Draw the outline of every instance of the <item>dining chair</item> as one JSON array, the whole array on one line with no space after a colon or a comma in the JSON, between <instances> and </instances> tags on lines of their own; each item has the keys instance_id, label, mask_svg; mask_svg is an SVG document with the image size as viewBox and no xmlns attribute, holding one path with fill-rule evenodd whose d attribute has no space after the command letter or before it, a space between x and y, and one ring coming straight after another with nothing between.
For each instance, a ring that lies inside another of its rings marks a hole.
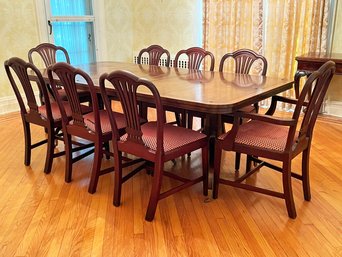
<instances>
[{"instance_id":1,"label":"dining chair","mask_svg":"<svg viewBox=\"0 0 342 257\"><path fill-rule=\"evenodd\" d=\"M146 54L148 54L148 63L149 65L158 66L164 66L169 67L170 65L170 54L168 50L163 48L159 45L152 45L146 48L145 48L140 51L137 60L137 62L140 66L142 62L142 57L143 59ZM174 113L175 117L175 121L169 123L173 124L177 124L179 126L185 126L183 119L184 115L182 111L176 108L168 106L164 106L166 110ZM154 106L150 104L144 103L143 105L142 103L140 108L146 109L142 112L147 113L147 108L154 108ZM162 56L166 56L166 59L165 63L162 63Z\"/></svg>"},{"instance_id":2,"label":"dining chair","mask_svg":"<svg viewBox=\"0 0 342 257\"><path fill-rule=\"evenodd\" d=\"M203 65L204 67L203 62L205 58L209 58L210 66L209 70L212 71L214 70L215 60L214 55L210 52L200 47L192 47L187 49L181 50L176 54L174 61L174 67L179 68L184 68L199 70ZM205 116L202 113L193 111L188 111L186 112L187 120L187 128L188 128L192 129L193 125L193 117L197 117L201 118L201 128L205 127L204 126L204 120ZM183 57L186 56L187 58L187 65L182 65L181 57L182 58Z\"/></svg>"},{"instance_id":3,"label":"dining chair","mask_svg":"<svg viewBox=\"0 0 342 257\"><path fill-rule=\"evenodd\" d=\"M49 43L42 43L29 50L28 55L28 59L30 63L34 64L38 61L37 60L36 56L40 57L43 61L46 69L47 68L56 63L57 63L57 56L58 54L63 57L65 62L69 64L70 64L70 58L68 53L66 49L60 46L57 46L53 44ZM77 93L80 100L83 103L87 102L87 103L91 104L91 98L89 92L83 89L77 89ZM59 92L63 100L66 100L66 94L62 86L58 85Z\"/></svg>"},{"instance_id":4,"label":"dining chair","mask_svg":"<svg viewBox=\"0 0 342 257\"><path fill-rule=\"evenodd\" d=\"M315 122L331 80L335 70L335 63L329 60L317 70L310 75L304 86L298 99L293 99L280 96L273 96L271 106L268 112L264 115L252 113L238 112L234 113L234 121L232 129L217 138L215 147L214 178L213 198L217 198L220 183L261 193L284 199L286 204L288 215L291 218L296 218L296 211L293 196L291 178L293 177L302 181L304 195L304 199L308 201L311 199L309 177L309 170L310 152ZM221 156L223 151L232 151L247 154L249 157L249 164L245 173L235 180L224 179L220 177L221 167ZM262 188L242 182L262 167L265 166L281 173L282 179L283 192L274 191L269 189ZM276 108L277 102L282 102L295 104L295 108L292 118L280 118L272 116ZM292 159L302 153L302 174L292 172L291 165ZM266 160L275 160L282 163L281 167L271 164ZM251 170L250 161L258 162L260 164ZM241 124L240 121L242 117L250 120ZM303 117L300 118L303 106L305 106L305 112ZM306 102L307 97L311 92L311 98ZM267 159L262 161L260 158ZM251 157L258 156L258 158Z\"/></svg>"},{"instance_id":5,"label":"dining chair","mask_svg":"<svg viewBox=\"0 0 342 257\"><path fill-rule=\"evenodd\" d=\"M268 65L267 60L264 56L260 55L254 51L249 49L240 49L230 53L225 54L221 59L219 67L219 72L223 72L225 64L232 60L234 61L235 65L235 73L245 74L249 74L253 66L257 70L259 75L265 76L267 72L267 67ZM229 123L232 124L234 119L231 114L225 114L221 116L222 127L222 131L225 131L225 123ZM247 106L240 109L241 111L248 112L253 112L257 113L259 109L259 104L255 103L254 105ZM235 161L235 169L238 171L240 167L240 162L241 156L237 151Z\"/></svg>"},{"instance_id":6,"label":"dining chair","mask_svg":"<svg viewBox=\"0 0 342 257\"><path fill-rule=\"evenodd\" d=\"M199 182L203 181L203 194L207 196L208 190L208 139L206 135L183 127L176 126L166 123L165 111L163 107L162 100L156 87L152 82L137 77L133 74L125 71L115 71L109 74L103 74L100 78L100 88L106 109L110 118L111 129L113 134L112 138L114 158L116 166L115 174L114 197L113 202L116 207L120 205L121 192L122 184L134 174L129 174L124 177L122 175L122 152L141 157L149 162L154 164L152 187L148 206L145 218L148 221L152 221L155 215L158 201L185 188L193 185ZM202 175L194 179L188 179L164 170L164 162L172 160L196 149L201 149L202 153ZM150 98L153 99L156 109L156 121L150 121L142 125L139 122L138 93L140 89L151 94ZM113 87L117 93L118 98L122 106L126 123L126 134L121 136L118 129L118 124L111 112L111 105L106 92L108 87ZM161 193L162 179L163 175L179 180L184 183L180 185Z\"/></svg>"},{"instance_id":7,"label":"dining chair","mask_svg":"<svg viewBox=\"0 0 342 257\"><path fill-rule=\"evenodd\" d=\"M141 50L138 55L137 62L139 64L141 64L143 58L145 53L148 54L148 64L151 65L160 66L164 66L169 67L170 63L170 54L168 50L166 49L165 49L159 45L152 45L148 47ZM161 63L161 57L164 55L166 55L166 60L164 65L161 65L164 63Z\"/></svg>"},{"instance_id":8,"label":"dining chair","mask_svg":"<svg viewBox=\"0 0 342 257\"><path fill-rule=\"evenodd\" d=\"M64 151L54 153L55 145L55 140L63 140L61 130L62 126L61 121L61 114L56 102L50 102L46 85L40 72L34 65L23 60L17 57L13 57L6 61L4 64L7 75L18 102L24 131L25 145L25 152L24 165L29 166L31 162L31 150L46 143L47 145L44 172L46 173L50 173L52 167L53 159L64 154ZM30 124L34 124L43 127L47 133L47 140L46 138L36 143L32 144ZM44 103L37 101L35 95L37 88L40 95L45 99ZM37 78L36 83L31 82L28 75L31 70ZM71 113L70 105L69 107L65 101L61 103L65 105L66 115L70 117Z\"/></svg>"},{"instance_id":9,"label":"dining chair","mask_svg":"<svg viewBox=\"0 0 342 257\"><path fill-rule=\"evenodd\" d=\"M48 75L50 83L58 105L60 109L62 118L62 126L64 137L66 156L65 181L70 183L72 179L72 164L93 152L89 151L73 158L71 150L72 144L71 137L75 136L79 138L85 139L94 143L94 154L90 180L88 190L89 193L95 193L99 176L107 173L113 170L113 168L109 168L101 170L101 163L104 153L109 157L109 142L112 136L110 122L106 111L102 109L100 111L98 104L98 98L95 87L89 75L80 69L74 67L67 63L56 63L48 67ZM91 112L84 114L82 111L82 106L77 93L77 87L79 83L87 87L90 93L92 103L91 108ZM71 117L66 116L66 110L64 107L62 97L58 89L56 80L63 84L68 102L71 108ZM117 123L118 131L122 131L125 127L125 120L123 114L115 112L113 115Z\"/></svg>"}]
</instances>

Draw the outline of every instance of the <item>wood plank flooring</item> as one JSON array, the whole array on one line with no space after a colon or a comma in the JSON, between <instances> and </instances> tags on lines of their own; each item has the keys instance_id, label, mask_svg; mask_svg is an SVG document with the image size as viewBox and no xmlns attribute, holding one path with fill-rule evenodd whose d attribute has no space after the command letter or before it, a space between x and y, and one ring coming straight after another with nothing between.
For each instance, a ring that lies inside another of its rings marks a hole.
<instances>
[{"instance_id":1,"label":"wood plank flooring","mask_svg":"<svg viewBox=\"0 0 342 257\"><path fill-rule=\"evenodd\" d=\"M112 205L113 189L113 173L102 176L99 181L97 192L92 196L87 190L92 162L92 155L74 164L73 181L68 184L64 182L64 157L55 158L51 174L47 175L43 173L45 157L45 146L33 150L31 166L25 167L23 163L24 151L24 144L21 120L18 114L0 115L0 256L93 256L235 256L342 256L342 123L319 118L315 129L310 162L312 197L311 203L304 201L300 181L293 180L294 195L298 217L294 220L288 218L284 201L279 199L221 185L217 201L202 195L201 183L182 191L159 202L154 222L146 222L144 218L151 186L151 177L143 171L123 185L122 204L119 208ZM188 174L200 172L201 161L199 152L195 152L190 157L178 158L176 164L167 163L166 168L178 173ZM269 188L281 190L281 177L267 168L263 168L248 182ZM234 156L231 152L223 156L225 177L233 176ZM33 141L45 136L44 131L37 127L33 127ZM163 190L177 183L166 177L163 181ZM297 158L293 163L294 170L300 170L301 158ZM103 167L113 165L112 160L103 160ZM57 149L62 150L64 146L60 142Z\"/></svg>"}]
</instances>

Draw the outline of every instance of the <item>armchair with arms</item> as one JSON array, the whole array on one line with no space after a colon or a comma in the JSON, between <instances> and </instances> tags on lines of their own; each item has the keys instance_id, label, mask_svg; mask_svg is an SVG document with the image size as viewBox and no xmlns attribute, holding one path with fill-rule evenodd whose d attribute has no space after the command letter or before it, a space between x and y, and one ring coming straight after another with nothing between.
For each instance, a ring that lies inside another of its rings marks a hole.
<instances>
[{"instance_id":1,"label":"armchair with arms","mask_svg":"<svg viewBox=\"0 0 342 257\"><path fill-rule=\"evenodd\" d=\"M308 201L311 199L309 179L309 164L311 144L315 122L326 93L335 70L335 63L329 60L318 70L312 73L306 82L298 99L291 99L280 96L273 96L271 107L265 115L242 112L234 112L234 122L231 130L217 138L215 149L214 182L213 197L217 198L220 183L269 195L284 199L286 204L288 215L291 219L296 217L296 211L293 196L291 178L293 177L302 181L304 194L304 199ZM231 151L248 154L246 173L234 181L224 179L220 177L221 167L221 155L223 151ZM282 177L283 192L278 192L267 189L261 188L242 182L263 166L271 168L281 173ZM290 103L296 105L292 118L278 118L273 116L278 101ZM302 153L302 174L292 172L291 167L292 159ZM264 160L264 158L281 162L283 166L279 167ZM251 171L251 162L252 160L260 164ZM240 124L240 118L250 119L248 122ZM303 118L299 118L304 105L305 111ZM309 93L311 96L308 102L306 100ZM255 159L251 156L259 156Z\"/></svg>"}]
</instances>

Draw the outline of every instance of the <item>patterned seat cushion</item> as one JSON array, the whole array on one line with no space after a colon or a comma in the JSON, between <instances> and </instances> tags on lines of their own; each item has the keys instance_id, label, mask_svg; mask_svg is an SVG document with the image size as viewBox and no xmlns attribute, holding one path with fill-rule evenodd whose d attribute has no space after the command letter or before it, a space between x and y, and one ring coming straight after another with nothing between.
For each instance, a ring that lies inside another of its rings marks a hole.
<instances>
[{"instance_id":1,"label":"patterned seat cushion","mask_svg":"<svg viewBox=\"0 0 342 257\"><path fill-rule=\"evenodd\" d=\"M110 121L106 110L100 110L99 112L101 125L101 129L103 134L107 133L111 133L112 129L111 128ZM95 131L95 122L94 113L92 112L83 116L84 120L84 122L88 128L92 131ZM117 126L119 130L123 128L125 128L126 124L124 116L122 113L113 112L117 125Z\"/></svg>"},{"instance_id":2,"label":"patterned seat cushion","mask_svg":"<svg viewBox=\"0 0 342 257\"><path fill-rule=\"evenodd\" d=\"M198 140L203 139L207 137L205 134L178 126L174 126L170 124L164 124L164 152L166 153L194 142ZM142 125L141 129L143 133L142 139L146 146L152 150L156 151L157 145L156 131L157 131L157 122L149 122ZM126 141L127 137L127 133L121 137L121 141Z\"/></svg>"},{"instance_id":3,"label":"patterned seat cushion","mask_svg":"<svg viewBox=\"0 0 342 257\"><path fill-rule=\"evenodd\" d=\"M50 104L51 108L52 116L55 122L61 120L61 113L58 105L55 101ZM65 107L66 115L69 117L71 117L72 113L70 106L66 101L63 101L64 109ZM38 108L39 113L46 119L47 119L46 105L43 105ZM82 111L82 113L86 113L90 112L92 108L88 106L84 105L81 105Z\"/></svg>"},{"instance_id":4,"label":"patterned seat cushion","mask_svg":"<svg viewBox=\"0 0 342 257\"><path fill-rule=\"evenodd\" d=\"M235 144L239 144L253 147L257 148L281 152L284 151L286 145L288 133L289 131L289 127L272 124L265 122L254 120L240 125L238 132L235 139Z\"/></svg>"}]
</instances>

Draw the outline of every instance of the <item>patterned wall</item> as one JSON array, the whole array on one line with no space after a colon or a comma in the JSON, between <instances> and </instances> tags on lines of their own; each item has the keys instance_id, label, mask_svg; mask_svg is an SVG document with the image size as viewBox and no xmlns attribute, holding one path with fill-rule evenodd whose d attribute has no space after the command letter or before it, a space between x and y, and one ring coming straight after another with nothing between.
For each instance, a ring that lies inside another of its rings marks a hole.
<instances>
[{"instance_id":1,"label":"patterned wall","mask_svg":"<svg viewBox=\"0 0 342 257\"><path fill-rule=\"evenodd\" d=\"M105 2L105 33L100 36L106 40L108 60L123 61L131 61L133 41L133 31L132 16L133 18L132 4L135 0L117 0L113 1L109 0L104 0Z\"/></svg>"},{"instance_id":2,"label":"patterned wall","mask_svg":"<svg viewBox=\"0 0 342 257\"><path fill-rule=\"evenodd\" d=\"M10 87L7 76L3 67L4 61L11 57L16 56L27 60L27 52L31 47L39 42L39 37L37 25L35 5L34 6L35 0L10 0L12 1L4 0L0 0L0 37L1 41L0 56L0 98L6 96L13 95L12 90Z\"/></svg>"},{"instance_id":3,"label":"patterned wall","mask_svg":"<svg viewBox=\"0 0 342 257\"><path fill-rule=\"evenodd\" d=\"M184 49L193 46L201 46L202 30L202 0L135 0L133 6L134 15L133 16L133 26L134 30L133 39L133 50L135 54L141 49L153 44L159 44L170 51L171 55L175 55L180 49Z\"/></svg>"},{"instance_id":4,"label":"patterned wall","mask_svg":"<svg viewBox=\"0 0 342 257\"><path fill-rule=\"evenodd\" d=\"M159 44L170 51L171 55L175 54L178 50L194 46L201 46L202 30L202 8L202 0L129 0L119 0L113 1L105 0L106 39L108 56L108 60L128 61L132 61L132 56L140 51L139 50L153 44Z\"/></svg>"}]
</instances>

